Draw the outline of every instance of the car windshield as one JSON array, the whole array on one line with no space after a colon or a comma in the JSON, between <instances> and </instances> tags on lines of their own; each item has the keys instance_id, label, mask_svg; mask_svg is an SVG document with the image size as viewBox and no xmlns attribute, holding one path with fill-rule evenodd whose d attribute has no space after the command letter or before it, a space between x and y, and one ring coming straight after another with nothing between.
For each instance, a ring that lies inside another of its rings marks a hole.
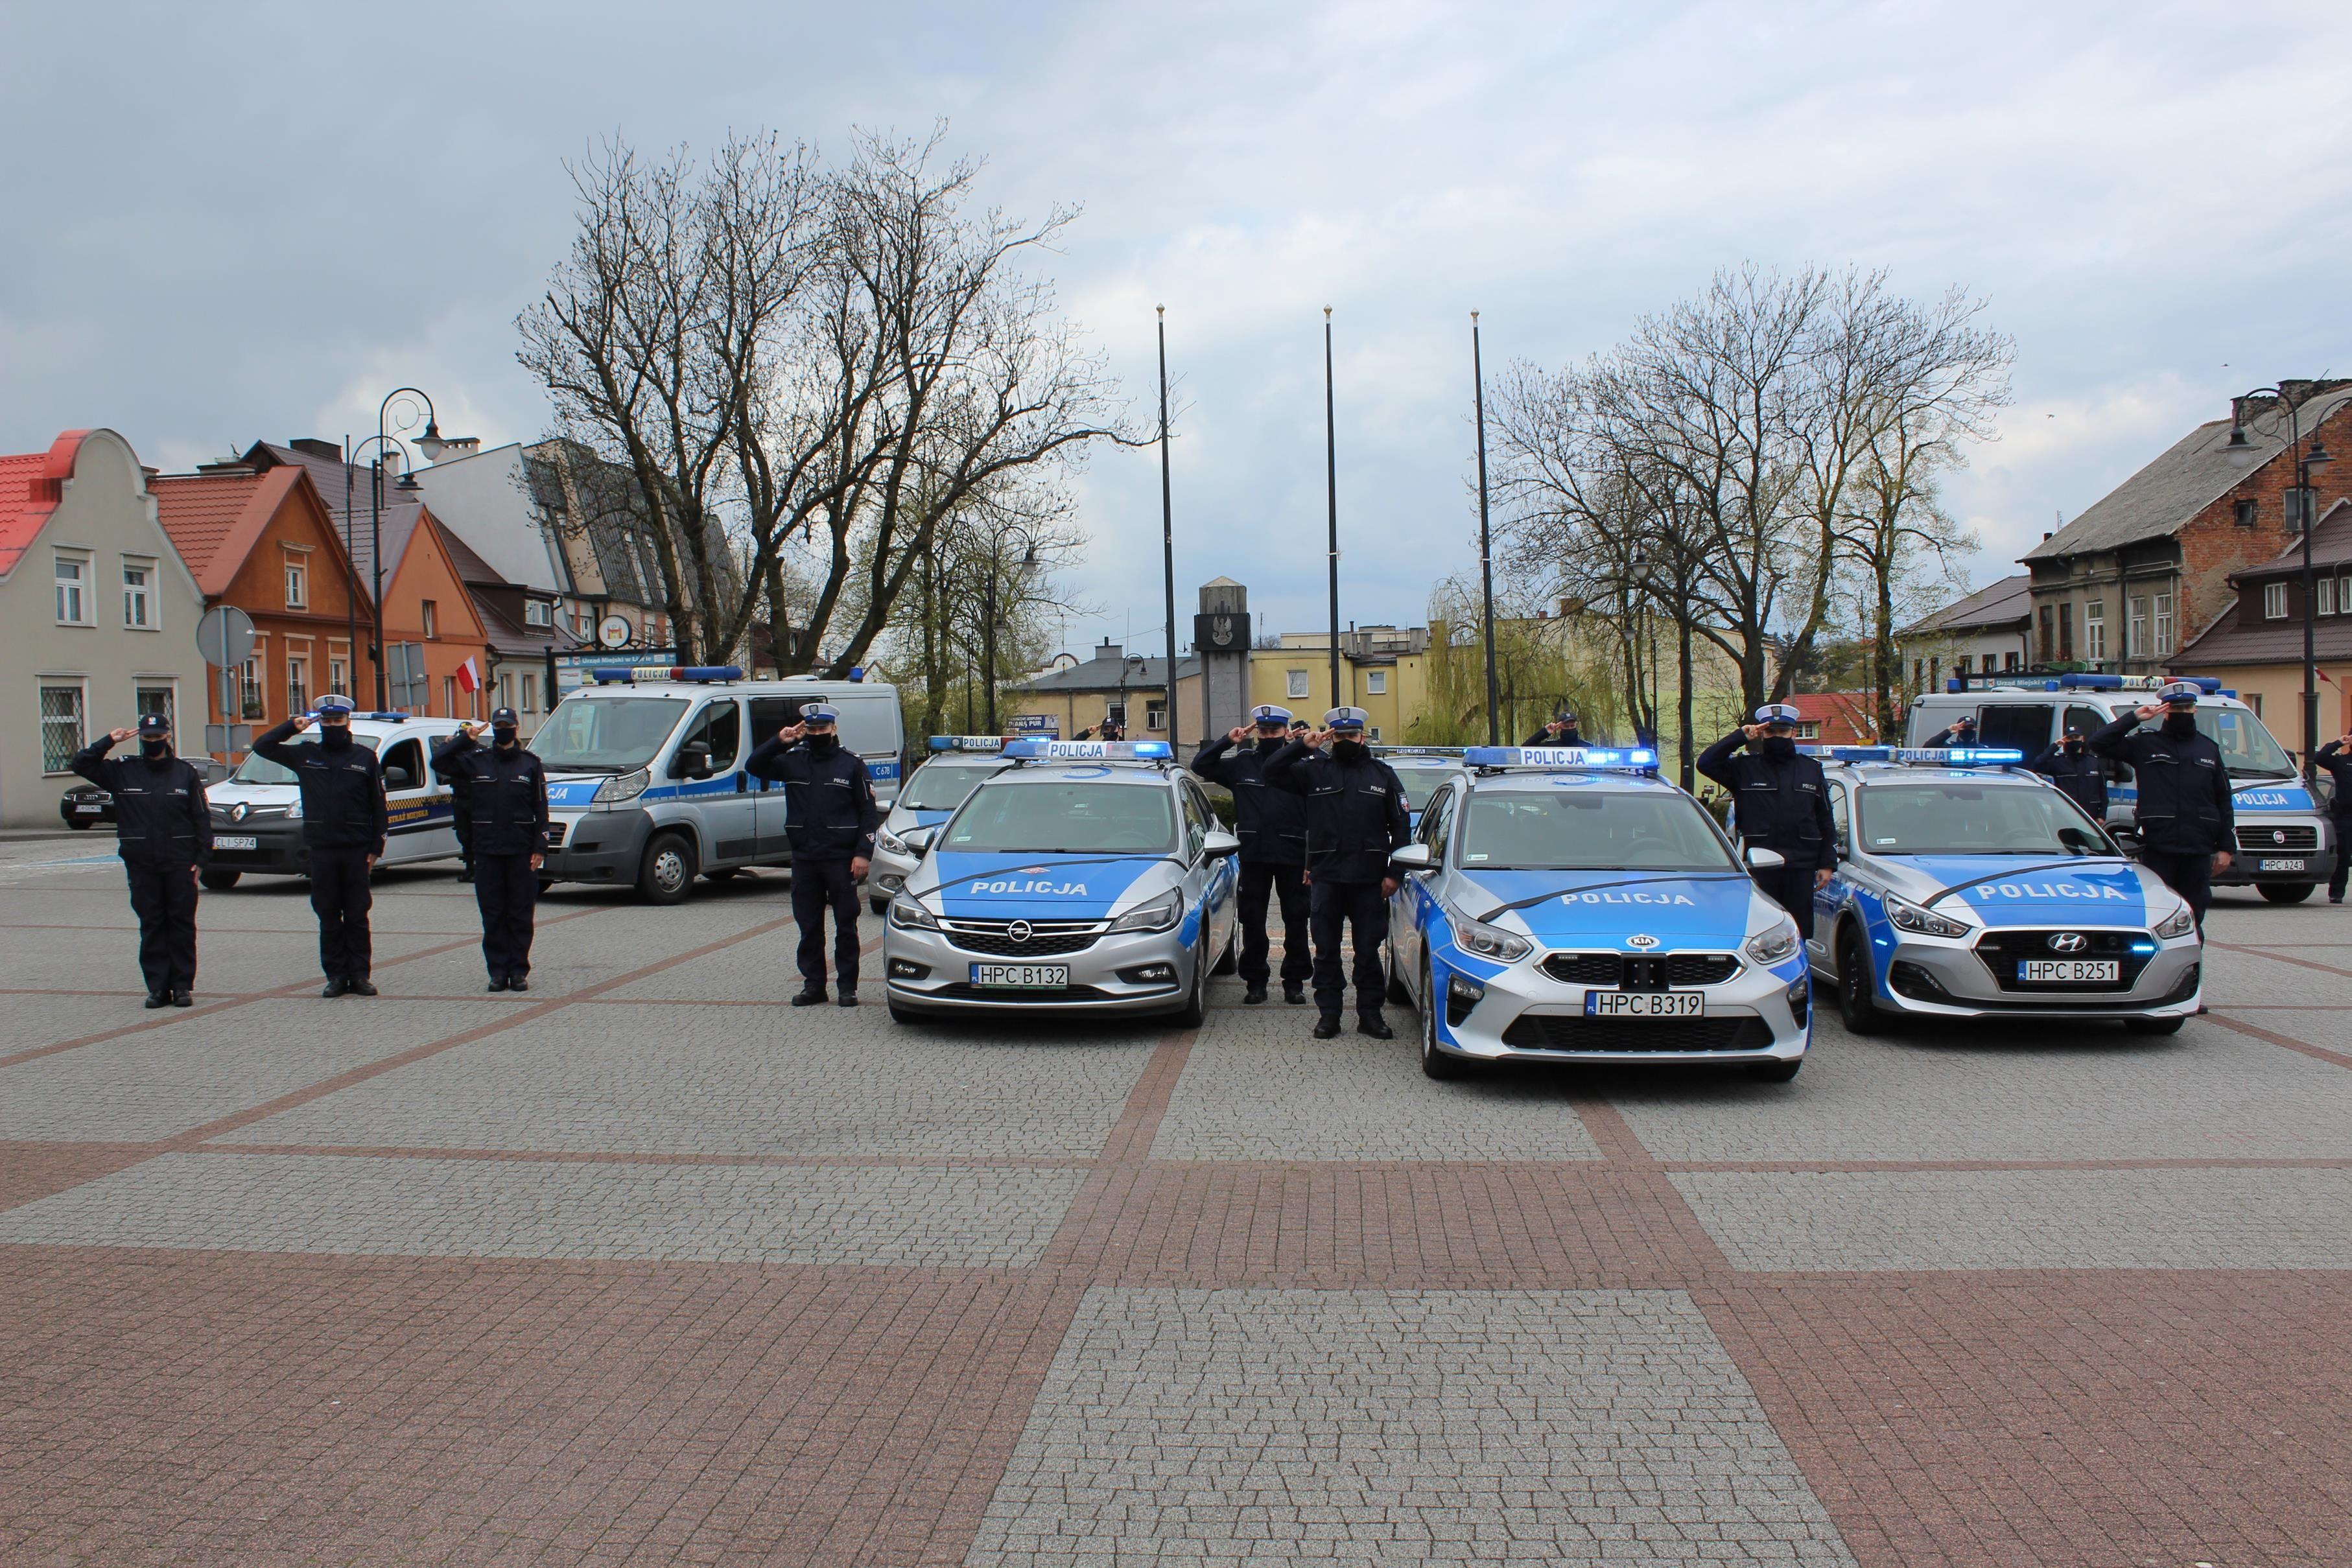
<instances>
[{"instance_id":1,"label":"car windshield","mask_svg":"<svg viewBox=\"0 0 2352 1568\"><path fill-rule=\"evenodd\" d=\"M1118 783L1075 780L1004 782L975 790L948 824L941 847L950 852L1100 852L1129 854L1173 852L1177 843L1173 793L1160 782Z\"/></svg>"},{"instance_id":2,"label":"car windshield","mask_svg":"<svg viewBox=\"0 0 2352 1568\"><path fill-rule=\"evenodd\" d=\"M2291 779L2297 773L2294 762L2256 716L2247 710L2201 706L2195 711L2199 729L2218 745L2227 771L2235 778ZM2141 724L2141 729L2158 729L2164 720L2160 715Z\"/></svg>"},{"instance_id":3,"label":"car windshield","mask_svg":"<svg viewBox=\"0 0 2352 1568\"><path fill-rule=\"evenodd\" d=\"M991 768L963 764L951 765L935 762L919 766L898 798L898 803L915 810L951 810L961 804L991 772Z\"/></svg>"},{"instance_id":4,"label":"car windshield","mask_svg":"<svg viewBox=\"0 0 2352 1568\"><path fill-rule=\"evenodd\" d=\"M297 781L292 771L258 754L249 752L231 777L231 781L243 784L277 785L293 784ZM372 751L380 749L380 737L354 732L352 738L354 743ZM291 743L296 745L315 744L313 740L303 738Z\"/></svg>"},{"instance_id":5,"label":"car windshield","mask_svg":"<svg viewBox=\"0 0 2352 1568\"><path fill-rule=\"evenodd\" d=\"M1660 790L1636 793L1584 788L1547 790L1475 790L1469 797L1461 836L1461 863L1465 870L1618 870L1697 873L1737 872L1737 862L1704 810L1685 795Z\"/></svg>"},{"instance_id":6,"label":"car windshield","mask_svg":"<svg viewBox=\"0 0 2352 1568\"><path fill-rule=\"evenodd\" d=\"M1424 808L1431 795L1448 779L1461 771L1459 765L1391 760L1391 764L1405 789L1408 810L1418 811Z\"/></svg>"},{"instance_id":7,"label":"car windshield","mask_svg":"<svg viewBox=\"0 0 2352 1568\"><path fill-rule=\"evenodd\" d=\"M689 706L684 698L641 695L595 696L574 695L562 701L534 735L529 746L550 771L582 770L623 773L648 766Z\"/></svg>"},{"instance_id":8,"label":"car windshield","mask_svg":"<svg viewBox=\"0 0 2352 1568\"><path fill-rule=\"evenodd\" d=\"M2022 785L1925 780L1914 783L1877 784L1857 790L1859 849L1873 854L1999 854L2047 857L2115 854L2117 851L2104 831L2091 824L2071 800L2053 789Z\"/></svg>"}]
</instances>

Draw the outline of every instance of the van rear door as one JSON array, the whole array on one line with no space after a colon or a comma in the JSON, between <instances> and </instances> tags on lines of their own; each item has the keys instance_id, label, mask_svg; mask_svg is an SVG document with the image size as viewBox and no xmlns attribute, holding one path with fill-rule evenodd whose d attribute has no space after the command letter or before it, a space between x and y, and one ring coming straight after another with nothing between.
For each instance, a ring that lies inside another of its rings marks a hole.
<instances>
[{"instance_id":1,"label":"van rear door","mask_svg":"<svg viewBox=\"0 0 2352 1568\"><path fill-rule=\"evenodd\" d=\"M2051 742L2054 705L2049 702L1984 705L1979 711L1979 746L1988 748L2012 748L2021 751L2028 760L2039 755Z\"/></svg>"}]
</instances>

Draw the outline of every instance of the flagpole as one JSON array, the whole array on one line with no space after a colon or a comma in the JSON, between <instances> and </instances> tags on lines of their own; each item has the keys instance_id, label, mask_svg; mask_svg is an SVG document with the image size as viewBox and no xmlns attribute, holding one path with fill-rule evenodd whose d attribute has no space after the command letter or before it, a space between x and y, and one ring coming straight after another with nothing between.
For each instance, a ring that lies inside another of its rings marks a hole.
<instances>
[{"instance_id":1,"label":"flagpole","mask_svg":"<svg viewBox=\"0 0 2352 1568\"><path fill-rule=\"evenodd\" d=\"M1334 411L1331 307L1324 307L1325 325L1327 443L1327 494L1328 518L1329 662L1333 708L1347 706L1340 684L1339 602L1339 557L1336 495L1336 430Z\"/></svg>"},{"instance_id":2,"label":"flagpole","mask_svg":"<svg viewBox=\"0 0 2352 1568\"><path fill-rule=\"evenodd\" d=\"M1172 747L1180 737L1177 706L1177 643L1172 543L1172 504L1169 440L1169 413L1163 306L1156 307L1158 328L1160 414L1160 444L1162 475L1163 549L1167 713L1167 737ZM1206 670L1202 671L1203 733L1205 745Z\"/></svg>"},{"instance_id":3,"label":"flagpole","mask_svg":"<svg viewBox=\"0 0 2352 1568\"><path fill-rule=\"evenodd\" d=\"M1489 515L1486 445L1483 400L1483 376L1478 311L1473 309L1474 382L1477 427L1476 445L1486 713L1487 745L1499 747L1498 696Z\"/></svg>"}]
</instances>

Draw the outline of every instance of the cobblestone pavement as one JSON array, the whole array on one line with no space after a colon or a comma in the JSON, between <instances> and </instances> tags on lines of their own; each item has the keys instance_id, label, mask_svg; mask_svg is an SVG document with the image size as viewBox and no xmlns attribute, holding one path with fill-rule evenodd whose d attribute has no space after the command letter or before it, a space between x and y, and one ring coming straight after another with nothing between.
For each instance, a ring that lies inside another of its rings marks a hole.
<instances>
[{"instance_id":1,"label":"cobblestone pavement","mask_svg":"<svg viewBox=\"0 0 2352 1568\"><path fill-rule=\"evenodd\" d=\"M262 879L205 899L197 1007L143 1011L120 870L79 839L0 845L0 1564L1225 1564L1293 1563L2318 1565L2352 1561L2352 952L2344 910L2225 896L2211 923L2210 1016L2164 1040L2102 1029L1919 1029L1862 1042L1823 1019L1806 1071L1783 1087L1663 1073L1528 1073L1461 1085L1423 1079L1408 1040L1310 1042L1307 1009L1250 1008L1221 979L1206 1025L890 1025L879 1006L794 1011L784 878L754 873L659 912L609 891L561 888L544 900L530 994L483 996L471 893L438 870L388 873L376 898L379 998L320 1001L301 886Z\"/></svg>"}]
</instances>

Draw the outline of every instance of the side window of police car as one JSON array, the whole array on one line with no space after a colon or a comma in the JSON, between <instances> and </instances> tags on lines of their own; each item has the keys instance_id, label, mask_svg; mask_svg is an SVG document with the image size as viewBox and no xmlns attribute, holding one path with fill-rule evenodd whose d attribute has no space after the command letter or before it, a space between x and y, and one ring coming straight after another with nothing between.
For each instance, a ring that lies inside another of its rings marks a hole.
<instances>
[{"instance_id":1,"label":"side window of police car","mask_svg":"<svg viewBox=\"0 0 2352 1568\"><path fill-rule=\"evenodd\" d=\"M1458 791L1452 785L1439 790L1423 811L1417 841L1430 849L1436 859L1442 862Z\"/></svg>"},{"instance_id":2,"label":"side window of police car","mask_svg":"<svg viewBox=\"0 0 2352 1568\"><path fill-rule=\"evenodd\" d=\"M685 747L699 741L709 748L709 764L713 777L728 772L734 767L740 746L741 711L739 704L730 697L714 700L697 716L679 748L682 756Z\"/></svg>"},{"instance_id":3,"label":"side window of police car","mask_svg":"<svg viewBox=\"0 0 2352 1568\"><path fill-rule=\"evenodd\" d=\"M1186 779L1180 786L1186 828L1186 852L1188 860L1198 859L1203 849L1212 817L1204 797L1197 787Z\"/></svg>"},{"instance_id":4,"label":"side window of police car","mask_svg":"<svg viewBox=\"0 0 2352 1568\"><path fill-rule=\"evenodd\" d=\"M409 789L429 782L423 768L422 744L415 738L408 738L394 744L383 756L382 763L384 788L389 792ZM405 779L393 777L394 769L403 770Z\"/></svg>"},{"instance_id":5,"label":"side window of police car","mask_svg":"<svg viewBox=\"0 0 2352 1568\"><path fill-rule=\"evenodd\" d=\"M1851 858L1852 851L1848 795L1845 786L1833 782L1829 785L1829 793L1838 852L1841 858Z\"/></svg>"}]
</instances>

